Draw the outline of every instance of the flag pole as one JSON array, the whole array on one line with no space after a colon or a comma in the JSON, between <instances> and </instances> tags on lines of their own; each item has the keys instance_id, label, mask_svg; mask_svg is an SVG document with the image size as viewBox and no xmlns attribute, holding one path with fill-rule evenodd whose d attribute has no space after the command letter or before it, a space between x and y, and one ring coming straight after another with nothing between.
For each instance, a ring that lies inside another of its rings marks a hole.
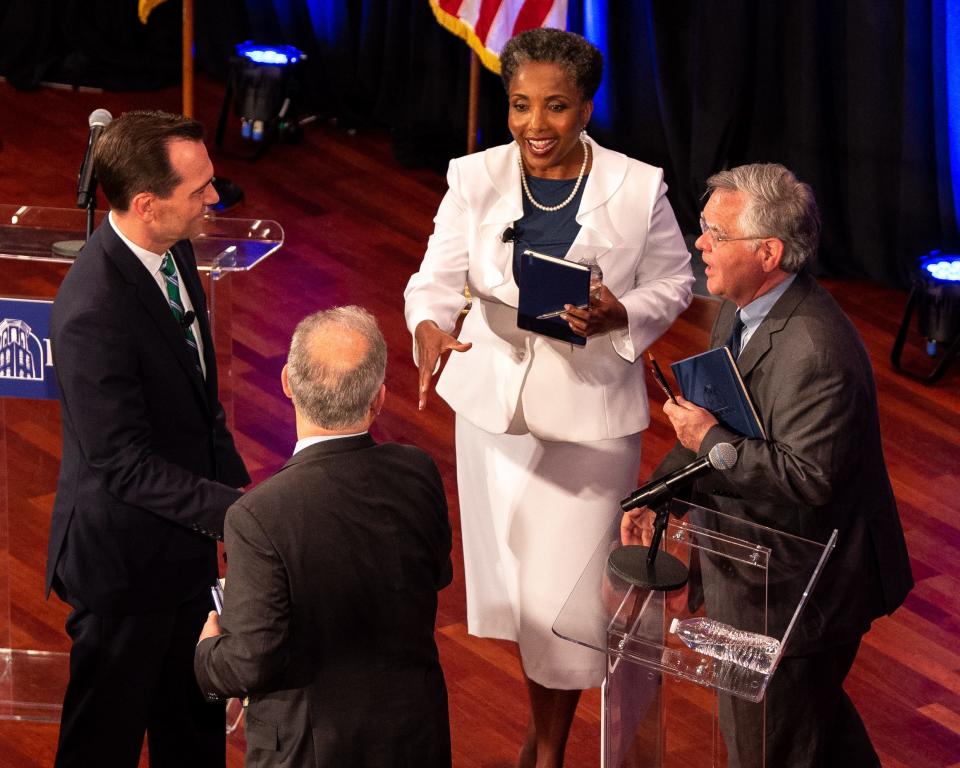
<instances>
[{"instance_id":1,"label":"flag pole","mask_svg":"<svg viewBox=\"0 0 960 768\"><path fill-rule=\"evenodd\" d=\"M194 88L193 49L194 27L194 11L193 0L183 0L182 10L182 87L183 115L192 118L194 109Z\"/></svg>"},{"instance_id":2,"label":"flag pole","mask_svg":"<svg viewBox=\"0 0 960 768\"><path fill-rule=\"evenodd\" d=\"M480 77L480 60L476 52L471 51L470 64L467 128L467 154L473 154L477 148L477 133Z\"/></svg>"}]
</instances>

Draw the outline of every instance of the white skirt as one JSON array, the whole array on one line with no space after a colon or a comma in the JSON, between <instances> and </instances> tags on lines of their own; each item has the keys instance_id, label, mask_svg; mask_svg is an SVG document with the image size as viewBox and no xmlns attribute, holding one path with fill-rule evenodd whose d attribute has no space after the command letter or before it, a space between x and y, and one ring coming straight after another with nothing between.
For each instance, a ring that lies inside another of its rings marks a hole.
<instances>
[{"instance_id":1,"label":"white skirt","mask_svg":"<svg viewBox=\"0 0 960 768\"><path fill-rule=\"evenodd\" d=\"M543 441L530 434L491 434L456 416L456 456L466 587L468 630L472 635L517 641L525 674L532 680L550 689L582 689L599 686L604 677L605 655L561 638L552 633L553 623L604 534L620 513L618 501L635 488L640 464L641 434L614 439L581 443Z\"/></svg>"}]
</instances>

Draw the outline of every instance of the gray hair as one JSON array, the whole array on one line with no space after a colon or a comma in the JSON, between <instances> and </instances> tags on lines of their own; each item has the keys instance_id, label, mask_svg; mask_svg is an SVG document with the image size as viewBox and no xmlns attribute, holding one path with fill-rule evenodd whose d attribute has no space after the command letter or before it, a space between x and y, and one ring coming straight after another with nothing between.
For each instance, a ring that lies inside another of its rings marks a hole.
<instances>
[{"instance_id":1,"label":"gray hair","mask_svg":"<svg viewBox=\"0 0 960 768\"><path fill-rule=\"evenodd\" d=\"M573 81L584 100L592 99L599 87L603 72L603 56L597 48L580 35L562 30L550 28L535 28L517 34L506 43L500 54L501 78L507 91L520 66L529 62L543 62L558 64Z\"/></svg>"},{"instance_id":2,"label":"gray hair","mask_svg":"<svg viewBox=\"0 0 960 768\"><path fill-rule=\"evenodd\" d=\"M374 316L360 306L344 306L316 312L303 319L294 330L287 361L289 384L295 405L314 424L325 429L340 429L356 424L364 419L385 378L387 355L386 344ZM351 331L360 336L367 348L359 364L349 367L337 360L316 353L310 348L316 332L326 329Z\"/></svg>"},{"instance_id":3,"label":"gray hair","mask_svg":"<svg viewBox=\"0 0 960 768\"><path fill-rule=\"evenodd\" d=\"M776 237L784 243L784 250L780 268L786 272L799 273L816 255L821 227L819 213L811 186L798 180L794 174L783 165L770 163L744 165L717 173L707 179L707 192L711 193L716 190L745 192L749 199L740 216L740 226L745 233L756 233L758 237Z\"/></svg>"}]
</instances>

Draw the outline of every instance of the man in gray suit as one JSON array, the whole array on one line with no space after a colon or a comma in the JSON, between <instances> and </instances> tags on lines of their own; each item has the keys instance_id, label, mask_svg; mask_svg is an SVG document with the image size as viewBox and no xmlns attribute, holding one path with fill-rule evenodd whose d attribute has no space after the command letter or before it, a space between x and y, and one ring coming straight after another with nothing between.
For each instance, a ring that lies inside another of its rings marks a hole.
<instances>
[{"instance_id":1,"label":"man in gray suit","mask_svg":"<svg viewBox=\"0 0 960 768\"><path fill-rule=\"evenodd\" d=\"M227 510L225 544L229 562L222 617L211 612L196 650L195 670L201 689L209 695L249 697L246 719L247 766L450 768L450 749L446 691L434 637L438 590L451 582L451 535L442 481L430 456L411 446L375 442L367 431L385 402L386 345L373 316L358 307L339 307L309 316L298 325L281 378L285 394L293 400L299 439L293 457L272 477Z\"/></svg>"},{"instance_id":2,"label":"man in gray suit","mask_svg":"<svg viewBox=\"0 0 960 768\"><path fill-rule=\"evenodd\" d=\"M703 252L709 293L725 298L712 331L710 347L730 346L768 437L749 440L720 425L710 412L681 398L664 406L679 441L654 473L657 477L688 463L720 442L734 443L739 453L736 465L726 472L712 472L694 485L693 502L804 538L825 542L835 527L839 539L766 692L766 765L787 768L802 766L876 766L880 764L860 717L842 687L863 636L874 619L900 606L913 583L903 534L882 452L875 385L870 362L857 331L836 303L805 269L818 248L820 222L812 190L781 165L755 164L724 171L708 179L709 198L701 218L702 234L695 245ZM762 742L760 708L737 699L721 696L721 724L732 768L759 765L757 746ZM735 611L737 596L716 588L723 578L705 563L702 579L709 613ZM790 617L772 598L768 618L771 635L782 636ZM633 543L640 534L640 511L624 516L623 541Z\"/></svg>"}]
</instances>

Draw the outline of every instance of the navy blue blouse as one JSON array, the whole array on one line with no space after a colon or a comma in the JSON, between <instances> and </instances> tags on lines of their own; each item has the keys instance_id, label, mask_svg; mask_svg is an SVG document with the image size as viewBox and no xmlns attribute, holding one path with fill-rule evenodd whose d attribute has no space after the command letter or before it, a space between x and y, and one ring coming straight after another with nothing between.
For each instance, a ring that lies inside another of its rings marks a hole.
<instances>
[{"instance_id":1,"label":"navy blue blouse","mask_svg":"<svg viewBox=\"0 0 960 768\"><path fill-rule=\"evenodd\" d=\"M560 258L564 258L582 226L575 219L589 175L585 175L575 198L560 210L547 212L534 207L523 193L523 217L514 224L514 237L513 274L518 287L521 283L520 257L523 251L528 249ZM531 195L541 204L547 206L557 205L567 198L576 183L576 179L552 179L526 176Z\"/></svg>"}]
</instances>

